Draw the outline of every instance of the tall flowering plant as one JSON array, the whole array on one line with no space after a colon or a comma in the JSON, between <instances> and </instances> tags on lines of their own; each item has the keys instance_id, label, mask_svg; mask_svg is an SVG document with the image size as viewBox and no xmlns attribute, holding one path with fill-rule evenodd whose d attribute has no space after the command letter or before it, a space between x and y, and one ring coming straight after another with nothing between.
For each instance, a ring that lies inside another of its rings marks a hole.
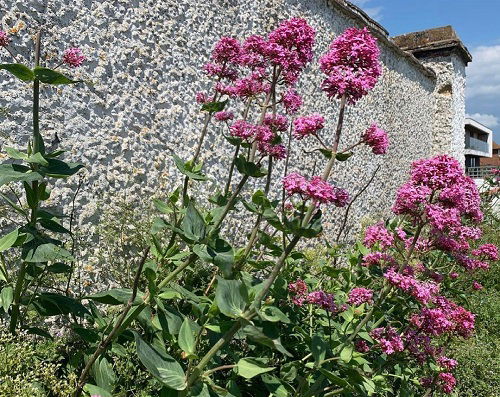
<instances>
[{"instance_id":1,"label":"tall flowering plant","mask_svg":"<svg viewBox=\"0 0 500 397\"><path fill-rule=\"evenodd\" d=\"M446 297L441 286L448 281L443 269L453 263L469 271L486 268L496 254L496 248L488 245L471 250L469 244L480 232L472 223L481 221L477 191L452 157L442 156L414 163L410 180L399 190L393 210L398 217L393 223L372 225L342 266L337 265L337 249L330 249L314 261L296 245L302 240L316 238L322 231L322 213L347 206L352 200L348 191L335 183L332 173L334 163L347 161L363 144L376 155L385 155L389 146L388 134L374 122L361 132L357 143L345 148L341 141L346 107L353 106L374 88L382 72L376 40L367 29L351 28L336 38L318 61L324 95L339 107L336 120L304 109L298 86L301 76L313 60L315 30L302 18L291 18L266 35L254 35L242 40L225 36L217 42L203 71L214 81L211 89L195 95L204 119L192 157L187 161L174 154L173 159L183 181L162 200L153 201L160 214L153 222L148 246L138 262L132 287L101 291L77 300L69 294L63 298L50 296L52 305L41 315L70 314L72 331L85 347L71 361L71 368L78 372L73 396L92 395L108 396L122 392L114 366L114 357L126 350L123 344L134 343L137 358L154 379L159 396L254 395L307 396L403 394L415 387L427 387L427 393L452 390L454 360L445 355L443 337L470 337L475 316ZM227 162L227 178L206 201L194 193L193 185L207 181L202 162L204 144L212 133L222 134L235 153ZM291 147L299 140L310 144L324 163L323 171L311 174L292 169ZM245 240L237 239L226 221L244 210L252 226ZM65 51L63 61L72 68L80 65L84 56L75 48ZM25 292L17 293L4 311L13 319ZM43 166L31 169L8 165L24 179L44 171ZM62 262L61 258L48 255L34 261L49 269ZM35 128L36 153L50 163ZM282 185L280 198L270 194L274 179ZM25 69L15 65L0 66L18 76ZM19 244L17 235L5 237L9 250ZM35 83L45 77L36 67L32 72ZM249 193L250 179L259 184L261 188ZM284 174L277 174L275 163L284 162ZM22 271L13 280L25 288ZM58 252L68 255L62 245L52 242ZM44 289L32 295L48 299ZM10 43L1 34L0 43Z\"/></svg>"}]
</instances>

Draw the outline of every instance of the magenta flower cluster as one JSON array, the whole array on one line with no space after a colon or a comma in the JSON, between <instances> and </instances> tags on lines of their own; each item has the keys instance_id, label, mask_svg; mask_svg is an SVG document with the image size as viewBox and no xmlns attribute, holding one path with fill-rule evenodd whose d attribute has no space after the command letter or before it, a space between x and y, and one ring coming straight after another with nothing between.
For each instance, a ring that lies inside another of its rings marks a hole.
<instances>
[{"instance_id":1,"label":"magenta flower cluster","mask_svg":"<svg viewBox=\"0 0 500 397\"><path fill-rule=\"evenodd\" d=\"M74 68L81 66L86 59L86 58L83 54L80 48L70 48L66 50L65 50L63 54L63 62L67 65Z\"/></svg>"},{"instance_id":2,"label":"magenta flower cluster","mask_svg":"<svg viewBox=\"0 0 500 397\"><path fill-rule=\"evenodd\" d=\"M10 40L7 33L5 31L1 30L0 31L0 47L7 47L9 44Z\"/></svg>"},{"instance_id":3,"label":"magenta flower cluster","mask_svg":"<svg viewBox=\"0 0 500 397\"><path fill-rule=\"evenodd\" d=\"M299 279L288 285L288 290L291 295L292 304L293 303L298 306L303 306L304 303L315 305L331 313L338 313L347 309L345 305L338 306L335 302L335 298L333 294L326 293L322 290L308 292L308 288L306 284L303 280Z\"/></svg>"},{"instance_id":4,"label":"magenta flower cluster","mask_svg":"<svg viewBox=\"0 0 500 397\"><path fill-rule=\"evenodd\" d=\"M390 284L398 288L412 296L418 301L424 304L429 303L439 292L439 286L433 282L426 282L418 280L411 276L405 275L397 272L396 268L390 268L385 272L384 276Z\"/></svg>"},{"instance_id":5,"label":"magenta flower cluster","mask_svg":"<svg viewBox=\"0 0 500 397\"><path fill-rule=\"evenodd\" d=\"M345 95L349 103L354 104L371 90L375 85L381 73L381 67L379 61L379 56L380 52L376 44L376 40L369 32L367 28L359 29L351 27L333 41L328 52L320 58L320 68L328 76L322 83L322 88L330 98L340 98Z\"/></svg>"},{"instance_id":6,"label":"magenta flower cluster","mask_svg":"<svg viewBox=\"0 0 500 397\"><path fill-rule=\"evenodd\" d=\"M377 341L382 351L388 355L390 355L396 352L403 352L404 348L403 340L400 335L394 327L383 327L379 328L375 328L370 332L370 336Z\"/></svg>"},{"instance_id":7,"label":"magenta flower cluster","mask_svg":"<svg viewBox=\"0 0 500 397\"><path fill-rule=\"evenodd\" d=\"M271 156L277 159L281 159L285 158L287 153L284 144L274 144L273 141L275 137L275 134L269 125L256 125L243 120L236 120L230 127L230 131L231 135L251 143L256 142L259 150L262 154ZM276 124L279 128L279 123L284 121L278 116L274 116L273 122L277 122L273 126L276 130ZM271 122L269 118L267 122Z\"/></svg>"},{"instance_id":8,"label":"magenta flower cluster","mask_svg":"<svg viewBox=\"0 0 500 397\"><path fill-rule=\"evenodd\" d=\"M364 303L372 303L373 294L373 290L365 288L359 287L357 288L353 288L349 293L347 302L352 305L360 305Z\"/></svg>"},{"instance_id":9,"label":"magenta flower cluster","mask_svg":"<svg viewBox=\"0 0 500 397\"><path fill-rule=\"evenodd\" d=\"M349 196L346 190L331 185L318 176L314 177L309 181L304 177L297 173L291 173L283 178L283 185L285 190L289 195L298 194L305 200L311 199L316 203L332 203L338 207L344 207L349 202Z\"/></svg>"},{"instance_id":10,"label":"magenta flower cluster","mask_svg":"<svg viewBox=\"0 0 500 397\"><path fill-rule=\"evenodd\" d=\"M394 236L384 226L382 222L377 224L373 225L366 228L364 240L364 245L368 247L374 247L377 243L381 250L383 250L393 245L394 240Z\"/></svg>"},{"instance_id":11,"label":"magenta flower cluster","mask_svg":"<svg viewBox=\"0 0 500 397\"><path fill-rule=\"evenodd\" d=\"M296 139L300 140L310 135L315 135L319 130L324 128L325 121L323 117L316 113L309 116L299 117L294 120L294 126L293 135Z\"/></svg>"},{"instance_id":12,"label":"magenta flower cluster","mask_svg":"<svg viewBox=\"0 0 500 397\"><path fill-rule=\"evenodd\" d=\"M389 141L387 133L376 125L377 124L372 124L365 132L362 137L363 142L367 145L372 148L372 152L377 155L385 154L389 145Z\"/></svg>"}]
</instances>

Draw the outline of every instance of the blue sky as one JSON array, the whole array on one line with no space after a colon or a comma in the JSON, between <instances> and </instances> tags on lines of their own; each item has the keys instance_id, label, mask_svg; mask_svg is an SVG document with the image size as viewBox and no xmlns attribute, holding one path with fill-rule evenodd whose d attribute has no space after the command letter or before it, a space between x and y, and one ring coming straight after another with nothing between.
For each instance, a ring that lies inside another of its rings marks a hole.
<instances>
[{"instance_id":1,"label":"blue sky","mask_svg":"<svg viewBox=\"0 0 500 397\"><path fill-rule=\"evenodd\" d=\"M466 111L472 117L493 129L495 142L500 143L500 0L351 0L386 28L391 36L446 25L452 25L473 56L473 61L467 69Z\"/></svg>"}]
</instances>

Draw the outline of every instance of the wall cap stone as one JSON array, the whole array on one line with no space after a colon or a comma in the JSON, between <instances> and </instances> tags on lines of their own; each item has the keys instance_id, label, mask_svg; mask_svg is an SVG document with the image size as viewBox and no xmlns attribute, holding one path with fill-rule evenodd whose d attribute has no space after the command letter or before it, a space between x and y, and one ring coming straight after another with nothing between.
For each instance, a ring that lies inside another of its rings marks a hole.
<instances>
[{"instance_id":1,"label":"wall cap stone","mask_svg":"<svg viewBox=\"0 0 500 397\"><path fill-rule=\"evenodd\" d=\"M461 40L452 26L448 25L447 26L439 27L417 32L413 32L397 36L391 38L394 43L399 46L402 50L410 52L418 58L445 55L455 52L460 56L466 65L472 61L472 56Z\"/></svg>"}]
</instances>

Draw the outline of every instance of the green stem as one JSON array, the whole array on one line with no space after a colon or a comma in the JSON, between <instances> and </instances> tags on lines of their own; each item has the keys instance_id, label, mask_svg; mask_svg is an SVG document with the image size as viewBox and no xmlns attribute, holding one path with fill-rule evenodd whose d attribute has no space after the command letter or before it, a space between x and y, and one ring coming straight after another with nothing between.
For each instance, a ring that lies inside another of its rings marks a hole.
<instances>
[{"instance_id":1,"label":"green stem","mask_svg":"<svg viewBox=\"0 0 500 397\"><path fill-rule=\"evenodd\" d=\"M13 296L13 300L10 320L9 329L12 334L15 334L20 311L20 300L21 294L23 287L26 274L26 262L23 261L21 264L20 270L17 278Z\"/></svg>"}]
</instances>

